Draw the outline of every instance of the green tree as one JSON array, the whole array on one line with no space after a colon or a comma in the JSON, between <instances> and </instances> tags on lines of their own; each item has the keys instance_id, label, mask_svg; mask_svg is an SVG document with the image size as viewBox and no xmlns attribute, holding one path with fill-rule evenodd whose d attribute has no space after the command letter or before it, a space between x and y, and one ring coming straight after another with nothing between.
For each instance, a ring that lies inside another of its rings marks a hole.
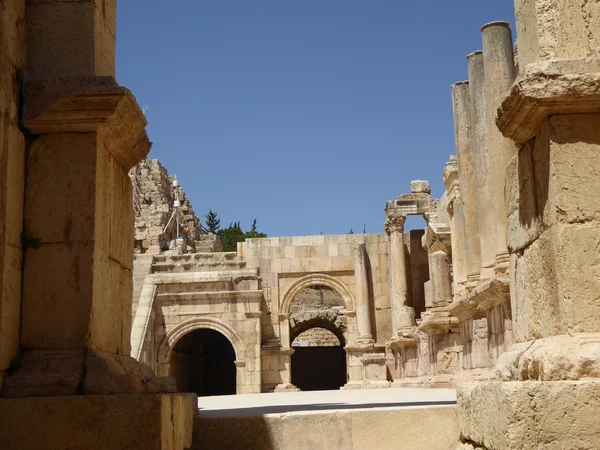
<instances>
[{"instance_id":1,"label":"green tree","mask_svg":"<svg viewBox=\"0 0 600 450\"><path fill-rule=\"evenodd\" d=\"M350 230L348 234L354 234L353 229L350 229Z\"/></svg>"},{"instance_id":2,"label":"green tree","mask_svg":"<svg viewBox=\"0 0 600 450\"><path fill-rule=\"evenodd\" d=\"M220 227L220 220L215 212L213 212L211 208L205 216L205 221L206 225L203 229L205 233L209 233L218 234Z\"/></svg>"},{"instance_id":3,"label":"green tree","mask_svg":"<svg viewBox=\"0 0 600 450\"><path fill-rule=\"evenodd\" d=\"M264 233L261 233L257 231L257 221L258 220L254 219L250 231L245 233L244 236L245 239L256 238L265 238L268 236Z\"/></svg>"},{"instance_id":4,"label":"green tree","mask_svg":"<svg viewBox=\"0 0 600 450\"><path fill-rule=\"evenodd\" d=\"M245 238L245 234L242 230L238 221L230 224L229 228L221 229L218 234L220 239L221 239L223 251L228 252L233 252L237 250L237 243L242 242Z\"/></svg>"}]
</instances>

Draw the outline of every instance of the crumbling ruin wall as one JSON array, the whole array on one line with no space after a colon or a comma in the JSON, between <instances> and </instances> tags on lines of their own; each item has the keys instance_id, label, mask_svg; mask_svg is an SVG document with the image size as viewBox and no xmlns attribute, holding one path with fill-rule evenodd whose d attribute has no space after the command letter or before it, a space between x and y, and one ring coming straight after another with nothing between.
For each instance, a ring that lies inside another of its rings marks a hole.
<instances>
[{"instance_id":1,"label":"crumbling ruin wall","mask_svg":"<svg viewBox=\"0 0 600 450\"><path fill-rule=\"evenodd\" d=\"M196 242L200 240L202 235L202 229L200 221L193 209L190 201L180 184L176 188L173 184L175 177L169 175L167 169L156 159L145 159L129 172L133 187L135 219L135 253L146 253L150 247L159 247L163 250L168 250L170 242L177 238L177 226L175 218L171 219L174 211L174 204L177 193L179 197L181 217L179 236L185 238L186 245L192 249L196 250Z\"/></svg>"}]
</instances>

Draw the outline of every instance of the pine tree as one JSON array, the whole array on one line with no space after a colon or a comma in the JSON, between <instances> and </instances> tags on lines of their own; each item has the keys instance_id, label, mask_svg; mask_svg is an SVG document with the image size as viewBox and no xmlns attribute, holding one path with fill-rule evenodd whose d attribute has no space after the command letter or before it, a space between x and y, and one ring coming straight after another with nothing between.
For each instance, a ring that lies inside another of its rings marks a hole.
<instances>
[{"instance_id":1,"label":"pine tree","mask_svg":"<svg viewBox=\"0 0 600 450\"><path fill-rule=\"evenodd\" d=\"M220 227L220 219L218 218L216 213L209 209L209 212L205 216L206 227L202 227L206 233L218 234Z\"/></svg>"},{"instance_id":2,"label":"pine tree","mask_svg":"<svg viewBox=\"0 0 600 450\"><path fill-rule=\"evenodd\" d=\"M348 234L354 234L353 229L350 229L350 230Z\"/></svg>"},{"instance_id":3,"label":"pine tree","mask_svg":"<svg viewBox=\"0 0 600 450\"><path fill-rule=\"evenodd\" d=\"M257 232L257 219L254 219L252 224L251 229L250 231L254 233Z\"/></svg>"}]
</instances>

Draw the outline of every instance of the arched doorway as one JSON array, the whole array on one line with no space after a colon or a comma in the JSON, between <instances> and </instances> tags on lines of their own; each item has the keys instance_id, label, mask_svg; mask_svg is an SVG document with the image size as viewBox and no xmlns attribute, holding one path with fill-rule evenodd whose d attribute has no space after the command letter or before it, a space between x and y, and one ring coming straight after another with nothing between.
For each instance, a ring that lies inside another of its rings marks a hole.
<instances>
[{"instance_id":1,"label":"arched doorway","mask_svg":"<svg viewBox=\"0 0 600 450\"><path fill-rule=\"evenodd\" d=\"M220 332L210 329L197 329L184 335L175 345L171 353L169 364L169 374L176 382L179 392L194 392L199 396L230 395L236 394L236 368L235 364L236 356L234 349L229 340Z\"/></svg>"},{"instance_id":2,"label":"arched doorway","mask_svg":"<svg viewBox=\"0 0 600 450\"><path fill-rule=\"evenodd\" d=\"M345 333L347 324L344 299L334 290L328 287L320 285L315 285L301 290L293 299L290 309L290 339L294 352L291 357L291 380L293 384L303 391L328 390L338 389L347 383L347 370L346 353L344 349L346 341Z\"/></svg>"}]
</instances>

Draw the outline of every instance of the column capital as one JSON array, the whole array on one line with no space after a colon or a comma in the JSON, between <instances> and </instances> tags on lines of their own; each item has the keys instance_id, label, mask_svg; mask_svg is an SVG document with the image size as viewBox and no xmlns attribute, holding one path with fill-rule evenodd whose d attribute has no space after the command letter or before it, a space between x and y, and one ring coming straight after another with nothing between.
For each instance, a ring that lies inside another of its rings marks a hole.
<instances>
[{"instance_id":1,"label":"column capital","mask_svg":"<svg viewBox=\"0 0 600 450\"><path fill-rule=\"evenodd\" d=\"M145 130L147 122L133 95L129 90L118 85L113 77L80 77L28 81L24 85L23 125L33 134L80 133L98 133L110 152L123 168L127 171L145 157L149 151L151 145Z\"/></svg>"},{"instance_id":2,"label":"column capital","mask_svg":"<svg viewBox=\"0 0 600 450\"><path fill-rule=\"evenodd\" d=\"M518 143L524 143L537 135L538 128L549 115L596 113L600 110L600 58L591 58L583 60L561 60L537 62L527 66L524 76L520 77L513 85L508 95L498 109L496 124L504 136L513 140Z\"/></svg>"},{"instance_id":3,"label":"column capital","mask_svg":"<svg viewBox=\"0 0 600 450\"><path fill-rule=\"evenodd\" d=\"M384 225L385 232L389 235L393 232L397 232L404 233L404 226L406 219L406 215L403 215L396 212L390 212L387 216L386 221Z\"/></svg>"}]
</instances>

